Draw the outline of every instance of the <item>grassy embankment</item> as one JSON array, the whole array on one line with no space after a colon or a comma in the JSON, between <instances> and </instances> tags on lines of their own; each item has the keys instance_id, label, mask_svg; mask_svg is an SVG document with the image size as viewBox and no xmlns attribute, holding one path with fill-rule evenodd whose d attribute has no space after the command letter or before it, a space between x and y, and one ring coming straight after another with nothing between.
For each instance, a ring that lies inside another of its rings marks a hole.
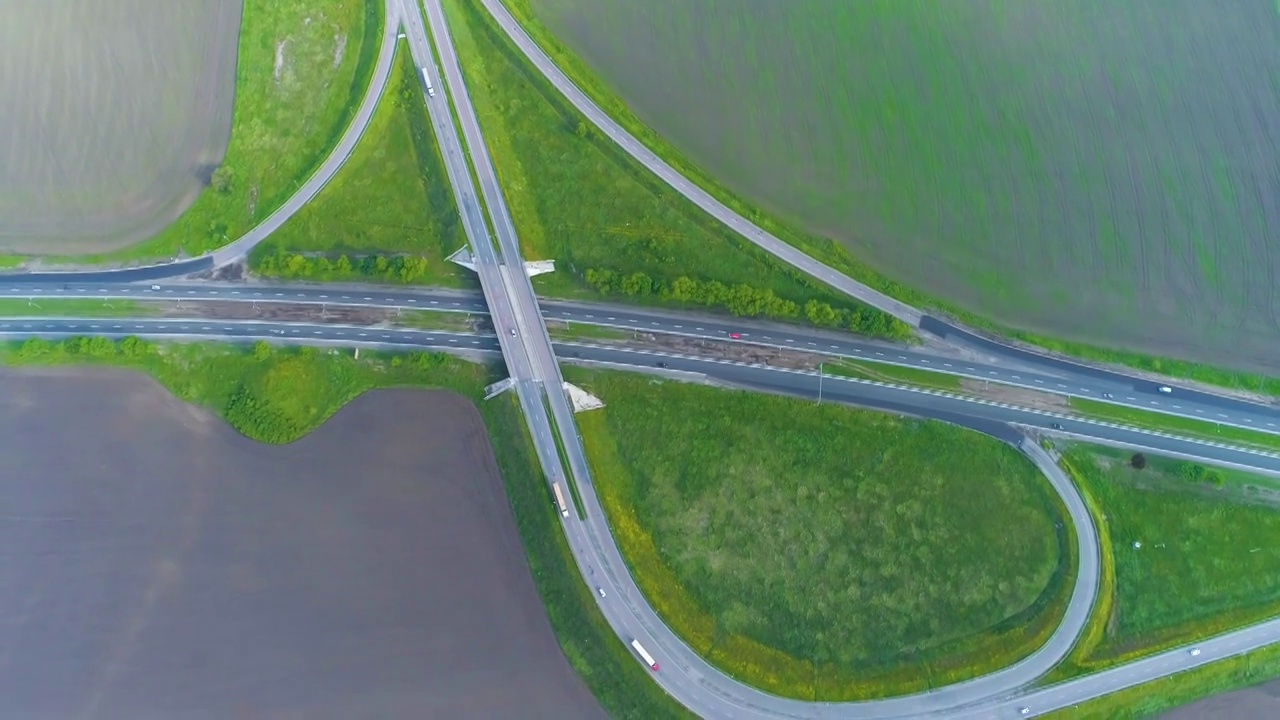
<instances>
[{"instance_id":1,"label":"grassy embankment","mask_svg":"<svg viewBox=\"0 0 1280 720\"><path fill-rule=\"evenodd\" d=\"M357 361L350 350L279 349L260 343L250 347L213 344L158 345L134 339L113 342L103 339L78 338L58 343L39 341L0 344L0 365L56 365L89 364L117 366L147 372L181 398L214 411L247 436L265 442L290 442L310 431L359 394L374 387L433 387L453 390L475 401L485 419L538 590L566 657L612 717L642 719L689 716L656 686L626 645L620 643L596 608L591 591L579 578L523 420L513 395L482 401L484 386L494 379L492 369L435 353L380 354L363 351Z\"/></svg>"},{"instance_id":2,"label":"grassy embankment","mask_svg":"<svg viewBox=\"0 0 1280 720\"><path fill-rule=\"evenodd\" d=\"M874 412L569 367L565 376L605 400L606 407L577 417L601 501L636 582L665 621L710 662L742 681L780 695L811 700L852 700L918 691L1005 667L1043 643L1061 619L1075 576L1074 537L1058 499L1028 461L1000 442L942 423L912 421Z\"/></svg>"},{"instance_id":3,"label":"grassy embankment","mask_svg":"<svg viewBox=\"0 0 1280 720\"><path fill-rule=\"evenodd\" d=\"M534 280L540 293L559 297L616 297L647 304L713 307L740 315L796 320L824 326L850 328L871 335L909 337L909 328L872 309L863 307L771 258L674 193L596 132L524 59L482 10L472 3L449 0L444 4L469 89L525 255L530 259L555 259L558 271Z\"/></svg>"},{"instance_id":4,"label":"grassy embankment","mask_svg":"<svg viewBox=\"0 0 1280 720\"><path fill-rule=\"evenodd\" d=\"M444 259L467 242L438 147L423 101L422 87L405 40L400 40L391 76L368 128L345 165L322 192L251 254L251 268L260 275L293 279L409 283L470 287L476 284L472 273Z\"/></svg>"},{"instance_id":5,"label":"grassy embankment","mask_svg":"<svg viewBox=\"0 0 1280 720\"><path fill-rule=\"evenodd\" d=\"M505 6L540 47L573 82L614 120L670 165L729 207L779 238L867 285L895 298L919 307L932 308L955 317L973 327L1070 356L1096 362L1123 366L1222 387L1280 396L1280 378L1228 369L1204 364L1050 338L1000 325L978 315L887 278L856 258L835 241L801 231L731 192L713 176L690 160L637 117L611 87L541 22L531 0L501 0ZM489 17L476 0L457 0L481 13Z\"/></svg>"},{"instance_id":6,"label":"grassy embankment","mask_svg":"<svg viewBox=\"0 0 1280 720\"><path fill-rule=\"evenodd\" d=\"M1133 469L1128 454L1111 449L1077 445L1066 449L1062 463L1081 490L1099 528L1103 563L1099 601L1081 638L1065 662L1044 680L1051 683L1099 670L1280 615L1280 515L1276 511L1280 480L1233 471L1196 472L1194 465L1149 455L1144 470ZM1242 657L1178 676L1178 681L1149 683L1142 692L1127 691L1092 702L1083 717L1106 717L1122 708L1145 714L1229 688L1265 679L1267 672L1277 673L1279 652L1258 651L1259 664Z\"/></svg>"},{"instance_id":7,"label":"grassy embankment","mask_svg":"<svg viewBox=\"0 0 1280 720\"><path fill-rule=\"evenodd\" d=\"M120 251L92 256L50 258L48 262L82 264L146 261L202 254L241 236L285 202L323 162L349 124L368 85L380 47L385 5L381 0L334 0L319 4L302 0L245 0L238 49L235 103L230 140L222 166L230 181L225 188L207 187L181 217L152 239ZM279 78L275 68L277 45L285 42Z\"/></svg>"}]
</instances>

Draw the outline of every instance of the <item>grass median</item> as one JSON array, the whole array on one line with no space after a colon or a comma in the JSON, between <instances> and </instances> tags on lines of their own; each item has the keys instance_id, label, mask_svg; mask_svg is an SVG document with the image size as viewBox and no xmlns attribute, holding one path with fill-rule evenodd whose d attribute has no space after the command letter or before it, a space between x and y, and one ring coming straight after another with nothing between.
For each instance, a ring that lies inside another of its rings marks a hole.
<instances>
[{"instance_id":1,"label":"grass median","mask_svg":"<svg viewBox=\"0 0 1280 720\"><path fill-rule=\"evenodd\" d=\"M961 377L916 368L880 363L862 362L842 359L823 363L822 367L823 371L832 375L883 382L959 392L962 388Z\"/></svg>"},{"instance_id":2,"label":"grass median","mask_svg":"<svg viewBox=\"0 0 1280 720\"><path fill-rule=\"evenodd\" d=\"M1080 489L1094 515L1102 539L1103 567L1099 599L1084 635L1069 657L1044 682L1053 682L1093 672L1280 615L1280 479L1234 471L1210 470L1190 463L1144 454L1136 468L1133 455L1109 448L1073 444L1064 451L1062 463Z\"/></svg>"},{"instance_id":3,"label":"grass median","mask_svg":"<svg viewBox=\"0 0 1280 720\"><path fill-rule=\"evenodd\" d=\"M445 0L449 24L476 110L526 259L555 259L558 271L535 279L539 293L562 297L614 296L645 304L714 306L744 314L857 326L866 332L907 338L909 329L778 262L673 192L608 140L600 137L508 41L484 10L468 0ZM812 311L805 307L810 300L821 305Z\"/></svg>"},{"instance_id":4,"label":"grass median","mask_svg":"<svg viewBox=\"0 0 1280 720\"><path fill-rule=\"evenodd\" d=\"M445 258L467 243L436 139L425 108L420 78L405 40L398 42L392 74L368 128L345 165L319 195L253 251L249 262L257 274L280 278L337 281L370 281L428 284L454 287L475 285L473 274Z\"/></svg>"},{"instance_id":5,"label":"grass median","mask_svg":"<svg viewBox=\"0 0 1280 720\"><path fill-rule=\"evenodd\" d=\"M1073 397L1068 401L1072 410L1083 416L1208 441L1241 445L1272 451L1280 451L1280 435L1228 425L1223 425L1207 420L1178 416L1086 399Z\"/></svg>"},{"instance_id":6,"label":"grass median","mask_svg":"<svg viewBox=\"0 0 1280 720\"><path fill-rule=\"evenodd\" d=\"M161 304L141 302L129 300L97 300L85 298L62 299L55 297L29 299L22 298L0 298L0 317L56 317L73 318L146 317L160 314Z\"/></svg>"},{"instance_id":7,"label":"grass median","mask_svg":"<svg viewBox=\"0 0 1280 720\"><path fill-rule=\"evenodd\" d=\"M786 697L824 701L866 699L924 690L1005 667L1041 645L1061 620L1075 577L1074 541L1063 507L1031 463L1003 443L953 426L789 399L568 367L565 378L603 399L607 407L577 415L600 498L634 579L661 617L700 654L736 679Z\"/></svg>"},{"instance_id":8,"label":"grass median","mask_svg":"<svg viewBox=\"0 0 1280 720\"><path fill-rule=\"evenodd\" d=\"M222 246L244 234L284 203L325 160L349 124L370 81L380 47L384 15L382 0L333 0L324 4L299 0L246 0L242 11L234 109L230 141L218 175L177 220L153 238L121 251L92 256L50 258L48 262L77 264L122 263L198 255Z\"/></svg>"},{"instance_id":9,"label":"grass median","mask_svg":"<svg viewBox=\"0 0 1280 720\"><path fill-rule=\"evenodd\" d=\"M486 422L536 585L564 653L611 717L639 720L691 716L660 689L599 613L591 589L581 580L559 525L559 518L516 401L510 394L483 402L484 387L501 371L438 353L361 353L357 360L350 349L280 348L262 343L246 346L215 344L157 344L133 338L113 342L104 338L79 337L57 342L36 340L0 344L0 364L12 366L94 364L122 367L148 373L180 398L214 411L246 436L263 442L288 443L309 432L358 395L371 388L413 386L443 388L460 393L477 404Z\"/></svg>"}]
</instances>

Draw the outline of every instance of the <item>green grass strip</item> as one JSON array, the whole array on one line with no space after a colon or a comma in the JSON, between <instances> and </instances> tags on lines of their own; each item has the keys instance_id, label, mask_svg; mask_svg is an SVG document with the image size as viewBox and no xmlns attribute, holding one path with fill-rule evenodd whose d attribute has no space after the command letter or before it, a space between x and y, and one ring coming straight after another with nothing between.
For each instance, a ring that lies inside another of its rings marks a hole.
<instances>
[{"instance_id":1,"label":"green grass strip","mask_svg":"<svg viewBox=\"0 0 1280 720\"><path fill-rule=\"evenodd\" d=\"M1172 415L1082 398L1071 397L1068 402L1072 410L1086 417L1199 439L1223 443L1231 443L1273 451L1280 451L1280 436L1229 425L1221 425L1210 421Z\"/></svg>"},{"instance_id":2,"label":"green grass strip","mask_svg":"<svg viewBox=\"0 0 1280 720\"><path fill-rule=\"evenodd\" d=\"M564 447L558 428L557 423L552 413L548 398L544 395L542 399L544 407L550 426L550 430L556 447L558 459L563 470L565 479L579 520L585 520L585 508L579 493L567 452Z\"/></svg>"}]
</instances>

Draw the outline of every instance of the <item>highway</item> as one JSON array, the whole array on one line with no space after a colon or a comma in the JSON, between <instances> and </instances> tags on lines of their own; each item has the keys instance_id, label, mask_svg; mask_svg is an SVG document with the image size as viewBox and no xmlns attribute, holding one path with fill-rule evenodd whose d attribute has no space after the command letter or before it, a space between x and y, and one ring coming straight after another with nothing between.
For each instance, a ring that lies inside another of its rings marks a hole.
<instances>
[{"instance_id":1,"label":"highway","mask_svg":"<svg viewBox=\"0 0 1280 720\"><path fill-rule=\"evenodd\" d=\"M435 94L424 93L423 97L444 162L473 256L485 303L497 334L496 344L502 355L532 438L539 461L548 482L561 481L563 471L542 400L543 394L538 382L537 370L523 340L526 327L507 286L506 275L494 247L467 160L469 154L459 138L449 107L449 100L455 85L442 83L416 0L394 0L395 6L388 6L388 14L394 12L403 26L415 64L431 77ZM545 332L545 326L539 321L538 326Z\"/></svg>"},{"instance_id":2,"label":"highway","mask_svg":"<svg viewBox=\"0 0 1280 720\"><path fill-rule=\"evenodd\" d=\"M674 677L677 696L706 717L771 718L892 718L934 714L947 717L1014 717L1023 706L1037 714L1068 706L1088 698L1280 640L1280 620L1243 629L1199 644L1199 657L1178 649L1067 683L1014 695L1015 690L1040 672L1021 663L996 674L922 695L867 703L813 704L778 699L733 683L722 689L698 669L700 661L683 658L679 640L641 638L664 667L655 677L664 681ZM495 336L464 333L314 324L200 320L27 318L0 320L0 337L57 337L85 334L181 341L265 339L278 342L387 348L424 348L497 354L501 350ZM860 380L823 377L822 399L960 423L1013 443L1020 442L1010 423L1053 434L1050 416L1032 410L929 391ZM746 389L813 398L819 393L817 374L651 351L612 348L577 342L556 342L555 352L566 361L657 373L692 380L704 378ZM1064 433L1091 441L1131 446L1152 452L1187 455L1266 473L1280 474L1280 458L1239 448L1227 448L1085 421L1064 428ZM619 564L593 564L601 571L591 578L611 592L601 607L612 622L614 613L637 613L640 629L659 623ZM1063 479L1047 476L1067 502L1081 539L1096 537L1086 517L1079 517ZM1057 631L1065 645L1075 636L1071 619ZM1082 559L1096 554L1096 545L1083 546ZM1090 583L1081 583L1075 592L1092 594ZM990 678L1001 679L999 691L991 691ZM1023 452L1036 453L1035 443L1023 443ZM1082 563L1081 577L1097 576ZM571 517L568 528L584 527ZM579 532L574 534L590 543L591 536Z\"/></svg>"},{"instance_id":3,"label":"highway","mask_svg":"<svg viewBox=\"0 0 1280 720\"><path fill-rule=\"evenodd\" d=\"M588 517L564 520L565 532L585 581L608 588L600 610L623 641L638 637L663 665L654 678L679 701L704 717L772 718L1020 717L1024 705L1035 715L1277 640L1280 624L1266 623L1202 643L1199 657L1179 649L1048 689L1023 690L1065 655L1087 617L1097 586L1096 534L1075 491L1040 448L1010 425L1280 474L1280 456L1055 415L943 393L695 357L550 341L544 317L717 339L737 333L742 341L932 369L996 381L1097 398L1245 427L1277 428L1280 416L1273 408L1182 388L1169 397L1157 393L1153 382L1013 348L973 335L882 294L809 257L745 219L690 182L609 119L543 55L496 0L481 0L519 47L593 124L685 197L771 254L857 299L990 359L961 366L958 358L805 330L636 309L603 309L578 303L540 304L523 269L518 242L453 50L439 0L425 0L425 12L441 60L438 68L416 0L387 0L387 17L373 79L350 126L322 166L283 206L243 237L216 252L187 261L118 270L0 275L0 295L25 297L57 294L221 300L280 300L346 304L447 309L490 313L497 336L348 326L211 320L0 318L0 336L130 335L177 340L264 338L282 342L502 352L548 479L563 477L553 435L558 432ZM1045 474L1066 503L1078 530L1081 570L1066 617L1049 642L1026 659L997 673L918 695L861 703L807 703L774 697L735 682L701 660L660 621L631 580L600 507L561 381L557 356L569 360L705 378L754 390L813 397L821 386L823 399L942 419L987 432L1018 446ZM415 62L432 76L437 93L426 101L481 281L483 297L404 290L168 283L156 291L140 284L205 271L243 257L313 197L342 166L367 125L390 73L397 29L403 24ZM451 97L459 125L448 110Z\"/></svg>"},{"instance_id":4,"label":"highway","mask_svg":"<svg viewBox=\"0 0 1280 720\"><path fill-rule=\"evenodd\" d=\"M1280 408L1178 387L1172 395L1158 393L1158 383L1088 366L1047 358L978 337L957 339L986 360L977 360L927 347L909 348L838 332L702 314L621 305L543 300L539 302L544 319L642 332L677 335L708 340L729 341L731 332L742 342L854 360L868 360L1094 400L1263 432L1280 433ZM0 284L0 297L29 298L39 303L42 297L94 297L104 299L146 299L257 302L280 302L428 310L488 314L488 305L480 293L453 290L268 283L160 282L158 291L147 285L81 282L47 285ZM475 201L468 201L468 210L483 227ZM508 302L504 296L495 302Z\"/></svg>"}]
</instances>

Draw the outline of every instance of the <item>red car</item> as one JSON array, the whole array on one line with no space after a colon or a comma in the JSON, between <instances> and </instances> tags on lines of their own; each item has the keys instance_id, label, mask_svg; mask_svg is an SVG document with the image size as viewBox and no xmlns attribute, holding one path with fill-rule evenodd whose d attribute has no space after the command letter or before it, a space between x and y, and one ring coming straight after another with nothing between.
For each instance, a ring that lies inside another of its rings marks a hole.
<instances>
[{"instance_id":1,"label":"red car","mask_svg":"<svg viewBox=\"0 0 1280 720\"><path fill-rule=\"evenodd\" d=\"M741 335L740 334L735 332L732 332L727 335L731 339L740 339Z\"/></svg>"}]
</instances>

